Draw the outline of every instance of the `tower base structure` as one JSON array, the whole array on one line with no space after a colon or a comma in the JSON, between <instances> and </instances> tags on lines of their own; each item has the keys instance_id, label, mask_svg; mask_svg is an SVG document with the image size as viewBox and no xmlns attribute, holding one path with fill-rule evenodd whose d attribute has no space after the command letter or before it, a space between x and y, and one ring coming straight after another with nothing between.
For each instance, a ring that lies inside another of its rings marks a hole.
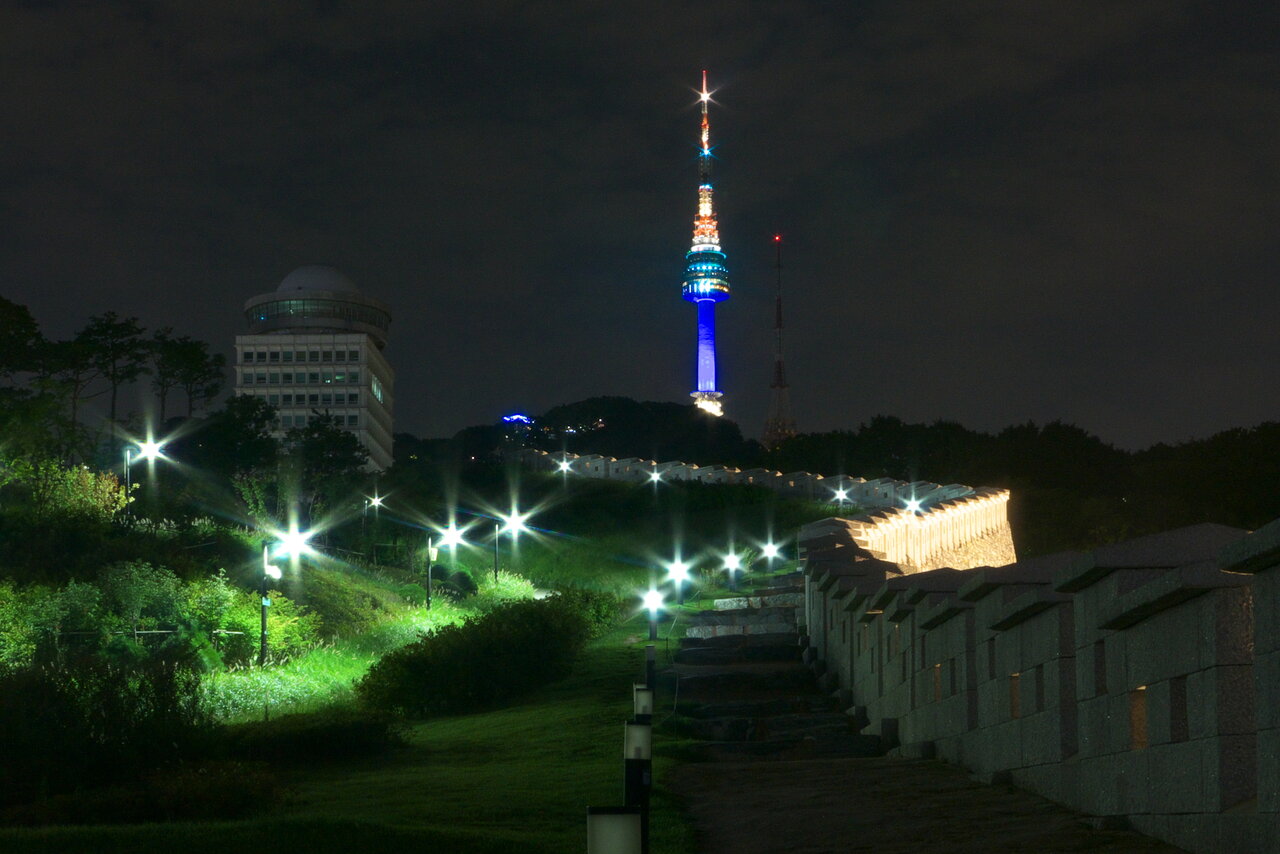
<instances>
[{"instance_id":1,"label":"tower base structure","mask_svg":"<svg viewBox=\"0 0 1280 854\"><path fill-rule=\"evenodd\" d=\"M698 408L710 414L718 417L723 416L724 412L721 401L722 393L717 391L695 391L690 393L694 400L694 405Z\"/></svg>"}]
</instances>

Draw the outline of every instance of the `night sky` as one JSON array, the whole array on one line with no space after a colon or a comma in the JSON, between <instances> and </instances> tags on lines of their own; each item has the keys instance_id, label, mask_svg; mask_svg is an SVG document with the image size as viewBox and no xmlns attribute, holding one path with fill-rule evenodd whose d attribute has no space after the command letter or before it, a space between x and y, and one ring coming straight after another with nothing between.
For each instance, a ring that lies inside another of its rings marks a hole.
<instances>
[{"instance_id":1,"label":"night sky","mask_svg":"<svg viewBox=\"0 0 1280 854\"><path fill-rule=\"evenodd\" d=\"M330 263L392 307L397 429L428 437L600 394L687 402L693 383L695 308L679 297L695 206L699 75L710 69L717 208L735 296L718 307L721 382L728 415L758 437L772 378L773 232L783 233L787 365L801 430L845 429L882 412L912 420L953 419L977 429L1062 418L1129 448L1280 418L1280 3L1164 0L903 0L849 3L335 2L89 0L3 3L0 18L0 294L29 306L50 337L67 337L92 314L111 310L208 341L229 355L244 303L304 263Z\"/></svg>"}]
</instances>

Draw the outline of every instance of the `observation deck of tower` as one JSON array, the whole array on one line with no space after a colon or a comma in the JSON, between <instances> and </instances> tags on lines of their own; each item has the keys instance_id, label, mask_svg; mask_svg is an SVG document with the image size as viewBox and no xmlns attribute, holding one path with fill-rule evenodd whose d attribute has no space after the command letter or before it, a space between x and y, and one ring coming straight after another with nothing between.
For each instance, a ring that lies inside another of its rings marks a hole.
<instances>
[{"instance_id":1,"label":"observation deck of tower","mask_svg":"<svg viewBox=\"0 0 1280 854\"><path fill-rule=\"evenodd\" d=\"M696 406L716 416L723 415L722 393L717 387L717 362L715 342L715 304L730 297L726 256L720 247L718 227L713 204L713 187L710 179L712 158L709 137L708 105L711 97L704 69L701 94L701 119L699 167L698 209L694 221L692 245L687 254L682 290L683 299L697 304L698 315L696 388L691 394Z\"/></svg>"}]
</instances>

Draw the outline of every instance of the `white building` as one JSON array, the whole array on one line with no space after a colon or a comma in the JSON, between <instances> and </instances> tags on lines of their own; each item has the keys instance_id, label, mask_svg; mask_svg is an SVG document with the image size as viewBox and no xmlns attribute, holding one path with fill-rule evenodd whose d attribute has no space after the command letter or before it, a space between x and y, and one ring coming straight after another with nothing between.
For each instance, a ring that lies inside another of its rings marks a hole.
<instances>
[{"instance_id":1,"label":"white building","mask_svg":"<svg viewBox=\"0 0 1280 854\"><path fill-rule=\"evenodd\" d=\"M369 455L369 468L384 471L392 462L393 371L384 355L391 315L385 303L363 295L348 278L332 267L311 264L292 271L275 291L249 298L244 307L250 334L236 336L235 393L262 397L278 411L277 438L290 428L306 426L315 416L328 415L359 438Z\"/></svg>"}]
</instances>

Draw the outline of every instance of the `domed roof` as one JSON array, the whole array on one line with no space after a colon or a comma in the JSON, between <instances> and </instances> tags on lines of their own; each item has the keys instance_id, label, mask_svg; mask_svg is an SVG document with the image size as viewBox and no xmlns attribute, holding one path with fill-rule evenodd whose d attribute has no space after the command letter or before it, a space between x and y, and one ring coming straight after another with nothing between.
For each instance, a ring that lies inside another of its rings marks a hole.
<instances>
[{"instance_id":1,"label":"domed roof","mask_svg":"<svg viewBox=\"0 0 1280 854\"><path fill-rule=\"evenodd\" d=\"M342 291L360 293L357 287L342 273L333 267L325 265L305 265L294 270L285 277L277 289L277 292L299 291Z\"/></svg>"}]
</instances>

